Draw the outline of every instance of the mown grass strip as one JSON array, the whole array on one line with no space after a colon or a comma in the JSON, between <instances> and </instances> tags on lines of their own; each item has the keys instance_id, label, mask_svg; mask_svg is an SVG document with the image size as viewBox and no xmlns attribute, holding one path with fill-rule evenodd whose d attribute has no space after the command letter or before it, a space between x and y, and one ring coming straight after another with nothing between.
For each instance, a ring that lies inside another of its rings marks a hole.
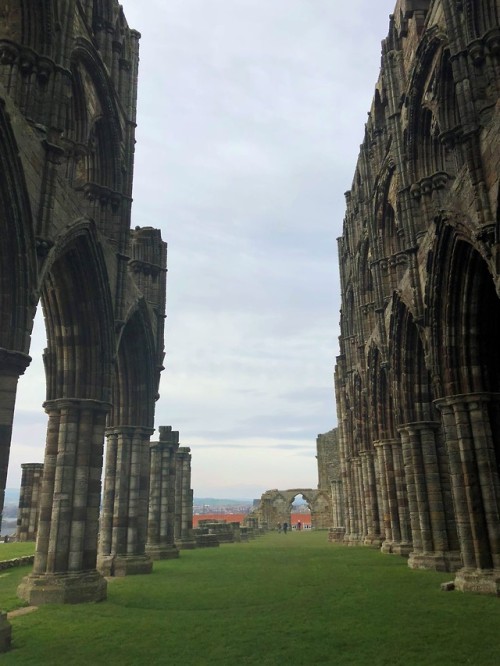
<instances>
[{"instance_id":1,"label":"mown grass strip","mask_svg":"<svg viewBox=\"0 0 500 666\"><path fill-rule=\"evenodd\" d=\"M154 574L113 580L108 587L108 601L100 604L44 607L29 615L13 618L14 651L2 656L2 664L50 664L56 666L70 664L167 664L174 666L256 664L267 666L311 666L322 664L358 664L422 666L472 664L476 666L497 666L500 662L500 599L439 590L439 583L450 579L451 575L408 570L404 559L365 548L348 548L327 543L326 532L271 534L246 544L229 544L219 548L182 552L180 560L155 563ZM28 571L12 570L0 580L0 607L13 602L18 579Z\"/></svg>"}]
</instances>

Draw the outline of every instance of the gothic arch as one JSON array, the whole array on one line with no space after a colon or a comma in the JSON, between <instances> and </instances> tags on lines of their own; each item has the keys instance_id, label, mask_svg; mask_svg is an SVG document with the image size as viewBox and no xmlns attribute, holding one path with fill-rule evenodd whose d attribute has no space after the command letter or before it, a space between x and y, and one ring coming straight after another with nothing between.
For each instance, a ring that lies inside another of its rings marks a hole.
<instances>
[{"instance_id":1,"label":"gothic arch","mask_svg":"<svg viewBox=\"0 0 500 666\"><path fill-rule=\"evenodd\" d=\"M393 297L389 354L391 359L398 402L395 406L395 410L397 423L438 420L438 416L432 403L434 397L432 391L432 384L430 370L426 365L426 357L421 329L417 325L409 308L397 297Z\"/></svg>"},{"instance_id":2,"label":"gothic arch","mask_svg":"<svg viewBox=\"0 0 500 666\"><path fill-rule=\"evenodd\" d=\"M408 565L413 568L434 568L438 570L456 570L460 565L456 530L451 495L448 457L444 447L439 414L433 402L431 374L427 366L421 327L417 326L410 310L403 301L394 296L393 303L393 316L391 328L391 355L394 372L396 392L400 402L396 407L398 429L401 438L407 500L409 508L413 546Z\"/></svg>"},{"instance_id":3,"label":"gothic arch","mask_svg":"<svg viewBox=\"0 0 500 666\"><path fill-rule=\"evenodd\" d=\"M119 340L115 376L113 387L112 408L109 416L108 425L112 427L116 425L139 425L152 428L154 423L154 407L157 390L157 375L156 352L154 339L150 324L150 318L144 299L141 299L123 327Z\"/></svg>"},{"instance_id":4,"label":"gothic arch","mask_svg":"<svg viewBox=\"0 0 500 666\"><path fill-rule=\"evenodd\" d=\"M122 162L122 148L123 134L119 119L117 100L108 76L92 45L80 37L71 57L72 85L72 98L66 122L66 131L69 138L77 147L77 156L79 160L76 176L77 184L81 186L91 183L106 187L115 192L121 191L123 183Z\"/></svg>"},{"instance_id":5,"label":"gothic arch","mask_svg":"<svg viewBox=\"0 0 500 666\"><path fill-rule=\"evenodd\" d=\"M407 100L408 108L408 119L406 136L409 174L411 182L415 182L423 178L430 177L436 172L444 170L444 150L439 139L440 130L436 99L437 91L435 87L438 77L436 73L439 69L440 54L447 43L447 38L436 26L425 33L417 49L416 60L408 87L410 92Z\"/></svg>"},{"instance_id":6,"label":"gothic arch","mask_svg":"<svg viewBox=\"0 0 500 666\"><path fill-rule=\"evenodd\" d=\"M372 345L368 355L368 371L370 379L370 385L372 390L371 397L371 408L374 418L372 426L375 440L380 440L390 439L394 437L394 416L392 394L390 380L388 373L387 363L383 361L382 356L377 346Z\"/></svg>"},{"instance_id":7,"label":"gothic arch","mask_svg":"<svg viewBox=\"0 0 500 666\"><path fill-rule=\"evenodd\" d=\"M360 451L365 450L369 447L368 438L366 430L367 423L366 420L366 409L365 398L361 376L356 372L352 380L353 388L352 431L353 435L352 439L353 445L351 455L358 455Z\"/></svg>"},{"instance_id":8,"label":"gothic arch","mask_svg":"<svg viewBox=\"0 0 500 666\"><path fill-rule=\"evenodd\" d=\"M500 498L500 352L498 342L500 335L500 302L489 266L476 247L454 228L445 226L437 242L434 285L437 290L431 313L434 349L439 350L438 368L440 372L442 396L435 402L442 415L446 446L449 456L461 554L464 568L458 572L456 582L458 588L496 593L497 580L488 576L478 584L481 577L476 573L471 579L470 570L489 571L500 566L500 528L498 521Z\"/></svg>"},{"instance_id":9,"label":"gothic arch","mask_svg":"<svg viewBox=\"0 0 500 666\"><path fill-rule=\"evenodd\" d=\"M442 133L450 132L457 129L460 124L460 119L456 93L455 83L449 48L443 48L438 66L438 70L439 76L437 88L439 101L439 121ZM440 138L446 140L446 136Z\"/></svg>"},{"instance_id":10,"label":"gothic arch","mask_svg":"<svg viewBox=\"0 0 500 666\"><path fill-rule=\"evenodd\" d=\"M358 274L360 279L360 287L363 294L367 294L370 301L373 296L373 277L371 268L372 254L371 245L367 238L362 243L359 254Z\"/></svg>"},{"instance_id":11,"label":"gothic arch","mask_svg":"<svg viewBox=\"0 0 500 666\"><path fill-rule=\"evenodd\" d=\"M348 338L355 334L355 323L356 319L355 312L354 291L351 285L350 285L347 290L345 297L344 304L344 313L342 318L344 326L343 334L345 338Z\"/></svg>"},{"instance_id":12,"label":"gothic arch","mask_svg":"<svg viewBox=\"0 0 500 666\"><path fill-rule=\"evenodd\" d=\"M111 297L106 266L94 224L88 220L81 220L52 250L42 280L41 297L45 318L48 347L44 358L47 377L47 399L68 398L92 399L109 403L111 395L111 369L115 351L114 336L114 322Z\"/></svg>"},{"instance_id":13,"label":"gothic arch","mask_svg":"<svg viewBox=\"0 0 500 666\"><path fill-rule=\"evenodd\" d=\"M31 208L22 165L18 154L17 143L7 114L0 101L0 288L0 348L21 351L27 355L29 349L32 324L37 299L36 290L36 259Z\"/></svg>"},{"instance_id":14,"label":"gothic arch","mask_svg":"<svg viewBox=\"0 0 500 666\"><path fill-rule=\"evenodd\" d=\"M448 226L444 226L439 236L433 262L433 274L428 290L432 296L430 312L434 348L440 350L441 362L439 366L444 394L463 394L480 391L500 391L500 353L497 341L500 334L500 304L490 269L484 258L465 236ZM446 289L446 300L441 297Z\"/></svg>"}]
</instances>

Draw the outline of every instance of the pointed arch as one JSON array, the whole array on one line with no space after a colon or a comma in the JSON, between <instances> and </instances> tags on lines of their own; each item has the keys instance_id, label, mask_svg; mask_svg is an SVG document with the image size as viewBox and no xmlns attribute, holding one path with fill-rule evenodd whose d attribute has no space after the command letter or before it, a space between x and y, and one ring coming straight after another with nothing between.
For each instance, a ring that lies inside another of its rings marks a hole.
<instances>
[{"instance_id":1,"label":"pointed arch","mask_svg":"<svg viewBox=\"0 0 500 666\"><path fill-rule=\"evenodd\" d=\"M10 121L3 104L0 99L0 285L0 347L28 353L33 318L38 298L36 283L36 256L31 207L23 168L19 157L17 143Z\"/></svg>"},{"instance_id":2,"label":"pointed arch","mask_svg":"<svg viewBox=\"0 0 500 666\"><path fill-rule=\"evenodd\" d=\"M382 356L378 348L372 344L368 356L368 371L370 379L371 392L371 412L373 417L372 424L374 440L384 440L394 438L395 431L392 392L387 370L387 364L382 360Z\"/></svg>"},{"instance_id":3,"label":"pointed arch","mask_svg":"<svg viewBox=\"0 0 500 666\"><path fill-rule=\"evenodd\" d=\"M112 409L109 416L109 426L128 425L139 425L152 428L154 424L154 408L158 384L158 370L156 360L156 350L150 315L145 300L141 299L129 316L122 330L119 341L116 367L113 385Z\"/></svg>"},{"instance_id":4,"label":"pointed arch","mask_svg":"<svg viewBox=\"0 0 500 666\"><path fill-rule=\"evenodd\" d=\"M438 415L433 404L433 398L432 383L430 371L426 364L426 357L421 333L410 310L399 297L394 296L392 307L390 345L389 350L398 399L398 403L394 405L397 424L420 421L438 421Z\"/></svg>"},{"instance_id":5,"label":"pointed arch","mask_svg":"<svg viewBox=\"0 0 500 666\"><path fill-rule=\"evenodd\" d=\"M72 85L72 98L66 121L66 132L68 137L77 147L78 164L76 171L77 184L82 186L91 182L116 192L121 192L123 185L122 158L123 133L115 90L101 60L98 57L93 46L83 38L79 38L71 57Z\"/></svg>"},{"instance_id":6,"label":"pointed arch","mask_svg":"<svg viewBox=\"0 0 500 666\"><path fill-rule=\"evenodd\" d=\"M398 253L401 248L400 232L395 208L396 206L394 194L395 183L397 178L395 164L394 160L390 156L385 160L375 185L374 210L373 219L375 223L375 227L372 231L372 237L376 240L378 247L379 258L388 258Z\"/></svg>"},{"instance_id":7,"label":"pointed arch","mask_svg":"<svg viewBox=\"0 0 500 666\"><path fill-rule=\"evenodd\" d=\"M432 176L435 172L444 171L445 156L443 147L439 139L440 131L440 121L437 115L436 103L437 91L436 85L439 78L436 74L443 48L447 47L447 36L436 26L425 32L417 49L415 62L408 88L410 92L408 100L408 125L406 134L407 152L409 159L408 167L411 180L415 182L423 178Z\"/></svg>"},{"instance_id":8,"label":"pointed arch","mask_svg":"<svg viewBox=\"0 0 500 666\"><path fill-rule=\"evenodd\" d=\"M46 327L48 346L44 356L47 378L47 399L68 398L91 399L109 403L111 394L111 371L115 350L114 321L108 274L103 254L93 222L84 219L77 223L65 237L53 248L43 277L41 295Z\"/></svg>"}]
</instances>

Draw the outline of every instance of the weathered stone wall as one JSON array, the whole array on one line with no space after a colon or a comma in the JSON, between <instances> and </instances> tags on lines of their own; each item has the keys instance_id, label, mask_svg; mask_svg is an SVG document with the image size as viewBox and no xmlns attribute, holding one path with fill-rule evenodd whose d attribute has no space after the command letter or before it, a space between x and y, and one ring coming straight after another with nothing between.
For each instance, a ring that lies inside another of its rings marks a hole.
<instances>
[{"instance_id":1,"label":"weathered stone wall","mask_svg":"<svg viewBox=\"0 0 500 666\"><path fill-rule=\"evenodd\" d=\"M148 512L148 523L146 551L151 559L173 559L179 557L179 551L175 543L175 534L176 499L177 485L176 481L177 473L177 454L179 447L179 431L173 431L172 426L159 426L159 441L150 443L150 488Z\"/></svg>"},{"instance_id":2,"label":"weathered stone wall","mask_svg":"<svg viewBox=\"0 0 500 666\"><path fill-rule=\"evenodd\" d=\"M328 490L333 482L338 480L341 476L337 429L333 429L325 434L319 434L316 441L318 476L318 487L323 490Z\"/></svg>"},{"instance_id":3,"label":"weathered stone wall","mask_svg":"<svg viewBox=\"0 0 500 666\"><path fill-rule=\"evenodd\" d=\"M43 464L37 463L26 463L21 465L22 474L17 523L17 532L16 536L18 541L35 541L38 528L40 494L43 475Z\"/></svg>"},{"instance_id":4,"label":"weathered stone wall","mask_svg":"<svg viewBox=\"0 0 500 666\"><path fill-rule=\"evenodd\" d=\"M329 507L325 507L321 523L323 527L335 528L335 532L337 540L340 533L343 537L344 523L344 503L342 481L342 475L340 454L338 433L338 429L336 428L324 434L317 435L317 449L318 477L319 481L318 488L329 495L330 500ZM329 518L325 513L329 512Z\"/></svg>"},{"instance_id":5,"label":"weathered stone wall","mask_svg":"<svg viewBox=\"0 0 500 666\"><path fill-rule=\"evenodd\" d=\"M319 529L327 529L332 526L332 511L331 492L327 489L295 489L281 490L274 489L264 492L257 507L252 510L246 522L250 524L251 519L256 520L258 526L267 529L274 529L286 522L291 527L291 513L293 501L298 495L302 495L311 512L311 527Z\"/></svg>"},{"instance_id":6,"label":"weathered stone wall","mask_svg":"<svg viewBox=\"0 0 500 666\"><path fill-rule=\"evenodd\" d=\"M496 593L500 590L500 430L500 355L497 350L500 330L500 245L498 241L500 141L500 51L499 8L497 0L398 0L382 50L381 68L351 188L346 194L347 209L339 249L342 296L340 349L335 375L346 542L381 546L383 551L409 555L409 566L458 571L455 582L460 589Z\"/></svg>"},{"instance_id":7,"label":"weathered stone wall","mask_svg":"<svg viewBox=\"0 0 500 666\"><path fill-rule=\"evenodd\" d=\"M22 582L19 592L29 603L96 601L106 596L106 583L96 569L104 433L107 426L116 455L108 458L105 535L113 557L127 549L137 561L144 559L146 524L149 438L154 426L154 412L164 352L163 333L165 309L166 249L158 230L149 228L130 230L135 136L139 33L129 28L118 0L66 2L13 0L1 6L0 19L0 275L0 510L4 491L18 378L30 363L29 347L35 309L43 303L47 337L45 361L48 424L34 573Z\"/></svg>"}]
</instances>

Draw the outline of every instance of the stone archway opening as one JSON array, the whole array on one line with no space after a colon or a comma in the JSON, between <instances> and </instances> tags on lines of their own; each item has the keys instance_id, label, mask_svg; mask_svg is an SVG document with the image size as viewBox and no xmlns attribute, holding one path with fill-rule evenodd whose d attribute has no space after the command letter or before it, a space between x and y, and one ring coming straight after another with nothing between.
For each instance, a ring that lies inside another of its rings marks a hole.
<instances>
[{"instance_id":1,"label":"stone archway opening","mask_svg":"<svg viewBox=\"0 0 500 666\"><path fill-rule=\"evenodd\" d=\"M300 531L311 529L311 507L308 499L301 493L300 493L293 497L290 507L290 523L293 530Z\"/></svg>"},{"instance_id":2,"label":"stone archway opening","mask_svg":"<svg viewBox=\"0 0 500 666\"><path fill-rule=\"evenodd\" d=\"M19 378L15 411L13 420L12 449L16 456L9 466L6 485L6 489L20 489L20 498L15 500L15 507L7 503L5 518L2 522L2 535L12 536L15 532L19 541L35 541L38 527L38 504L41 479L36 478L36 483L30 483L28 474L27 485L21 485L19 479L20 465L31 464L40 465L43 469L43 464L48 418L42 406L46 396L46 380L43 359L43 351L47 345L47 338L42 309L39 304L36 312L31 337L30 355L33 359L24 374Z\"/></svg>"}]
</instances>

